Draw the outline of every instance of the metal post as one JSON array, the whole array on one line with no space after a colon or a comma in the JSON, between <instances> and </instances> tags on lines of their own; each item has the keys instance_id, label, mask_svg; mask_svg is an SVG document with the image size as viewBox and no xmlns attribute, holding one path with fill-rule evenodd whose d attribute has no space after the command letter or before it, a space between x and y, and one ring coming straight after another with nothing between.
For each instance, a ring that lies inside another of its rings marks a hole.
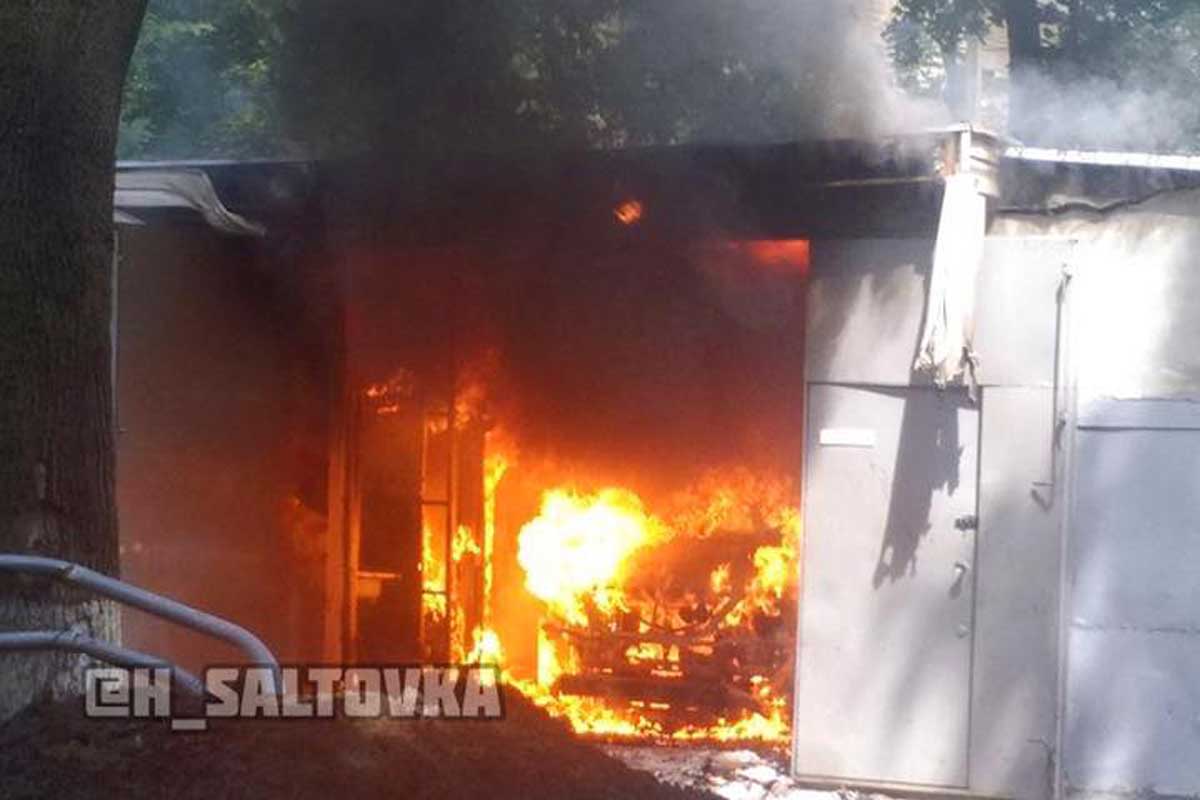
<instances>
[{"instance_id":1,"label":"metal post","mask_svg":"<svg viewBox=\"0 0 1200 800\"><path fill-rule=\"evenodd\" d=\"M61 631L36 631L0 632L0 653L51 650L83 653L108 663L131 668L169 668L173 674L173 682L194 696L204 698L206 694L203 682L193 674L163 659L135 650L86 636L76 630Z\"/></svg>"}]
</instances>

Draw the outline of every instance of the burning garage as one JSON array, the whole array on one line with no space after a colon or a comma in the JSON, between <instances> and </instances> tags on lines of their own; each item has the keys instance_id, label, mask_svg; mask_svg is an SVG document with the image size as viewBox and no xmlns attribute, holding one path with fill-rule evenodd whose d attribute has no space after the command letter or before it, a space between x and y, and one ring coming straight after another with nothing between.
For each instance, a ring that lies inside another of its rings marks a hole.
<instances>
[{"instance_id":1,"label":"burning garage","mask_svg":"<svg viewBox=\"0 0 1200 800\"><path fill-rule=\"evenodd\" d=\"M1180 753L1200 708L1187 677L1200 649L1189 579L1196 381L1190 260L1197 224L1194 159L1023 149L968 127L886 140L657 149L445 164L403 177L387 163L126 165L118 176L120 248L117 382L125 576L250 626L286 661L500 663L507 683L588 738L659 743L743 743L788 749L801 784L1028 798L1123 793L1195 794L1200 774ZM125 641L192 667L234 658L199 640L130 615Z\"/></svg>"}]
</instances>

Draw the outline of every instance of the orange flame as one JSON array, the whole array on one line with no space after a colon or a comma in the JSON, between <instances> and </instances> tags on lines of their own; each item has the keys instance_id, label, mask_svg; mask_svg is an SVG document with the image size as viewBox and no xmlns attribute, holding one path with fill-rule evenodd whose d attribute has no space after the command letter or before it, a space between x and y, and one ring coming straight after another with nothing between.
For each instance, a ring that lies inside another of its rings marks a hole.
<instances>
[{"instance_id":1,"label":"orange flame","mask_svg":"<svg viewBox=\"0 0 1200 800\"><path fill-rule=\"evenodd\" d=\"M644 207L642 203L634 198L620 203L614 210L614 216L623 224L629 226L637 223L644 217Z\"/></svg>"},{"instance_id":2,"label":"orange flame","mask_svg":"<svg viewBox=\"0 0 1200 800\"><path fill-rule=\"evenodd\" d=\"M495 452L496 444L499 434L495 431L490 431L485 438L484 489L483 516L484 537L483 548L483 616L485 624L491 621L494 578L493 562L495 549L497 492L500 483L510 466L510 458L502 452Z\"/></svg>"},{"instance_id":3,"label":"orange flame","mask_svg":"<svg viewBox=\"0 0 1200 800\"><path fill-rule=\"evenodd\" d=\"M562 677L584 674L584 663L571 638L560 631L592 629L602 637L625 612L632 612L637 632L647 634L658 605L648 609L644 596L627 594L635 554L688 537L703 538L730 531L775 531L778 543L756 545L746 553L746 571L738 572L732 563L719 563L707 576L711 607L725 609L711 625L733 637L746 636L755 617L778 617L795 575L800 528L790 484L739 470L711 477L678 498L669 523L649 513L636 493L612 487L589 495L561 487L544 493L539 516L520 529L518 557L530 592L546 603L547 622L539 629L537 681L505 679L552 715L566 719L577 733L614 738L658 738L682 741L753 741L780 745L789 739L789 719L785 685L756 674L748 680L757 706L704 723L667 726L663 717L672 704L654 700L620 702L598 697L567 694L559 689ZM663 680L683 678L684 659L713 654L713 645L680 638L680 644L664 643L661 636L639 640L635 631L619 651L630 668ZM680 625L678 617L657 624Z\"/></svg>"},{"instance_id":4,"label":"orange flame","mask_svg":"<svg viewBox=\"0 0 1200 800\"><path fill-rule=\"evenodd\" d=\"M585 595L607 612L624 607L623 594L619 585L627 559L638 549L665 540L669 533L660 521L646 514L638 497L627 490L609 488L592 495L582 495L565 488L544 493L539 517L522 527L519 536L518 561L526 573L526 586L533 595L547 603L552 612L573 624L586 625Z\"/></svg>"},{"instance_id":5,"label":"orange flame","mask_svg":"<svg viewBox=\"0 0 1200 800\"><path fill-rule=\"evenodd\" d=\"M470 526L460 524L457 529L452 545L452 560L459 563L466 554L481 555L481 550L472 530Z\"/></svg>"},{"instance_id":6,"label":"orange flame","mask_svg":"<svg viewBox=\"0 0 1200 800\"><path fill-rule=\"evenodd\" d=\"M498 635L495 631L482 627L476 627L472 635L473 644L472 648L465 658L465 663L470 664L500 665L503 661L503 649Z\"/></svg>"}]
</instances>

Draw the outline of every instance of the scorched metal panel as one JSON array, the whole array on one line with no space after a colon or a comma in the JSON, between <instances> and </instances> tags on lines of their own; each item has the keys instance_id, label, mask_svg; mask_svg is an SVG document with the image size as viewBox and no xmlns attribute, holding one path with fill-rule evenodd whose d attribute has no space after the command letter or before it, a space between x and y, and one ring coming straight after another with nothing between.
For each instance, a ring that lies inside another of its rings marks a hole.
<instances>
[{"instance_id":1,"label":"scorched metal panel","mask_svg":"<svg viewBox=\"0 0 1200 800\"><path fill-rule=\"evenodd\" d=\"M811 382L893 385L928 384L912 372L927 302L927 285L933 249L932 240L899 239L895 240L847 240L815 241L812 245L812 268L808 292L806 378Z\"/></svg>"}]
</instances>

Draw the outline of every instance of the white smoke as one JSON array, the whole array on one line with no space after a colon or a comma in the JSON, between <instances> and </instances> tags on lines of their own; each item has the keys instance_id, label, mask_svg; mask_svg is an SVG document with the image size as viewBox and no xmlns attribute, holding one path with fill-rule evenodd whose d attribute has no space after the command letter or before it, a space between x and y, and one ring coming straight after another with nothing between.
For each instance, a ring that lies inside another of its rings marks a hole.
<instances>
[{"instance_id":1,"label":"white smoke","mask_svg":"<svg viewBox=\"0 0 1200 800\"><path fill-rule=\"evenodd\" d=\"M1165 152L1195 149L1195 133L1200 130L1200 106L1169 84L1155 88L1139 88L1107 78L1089 78L1066 81L1035 73L1023 76L1020 84L1012 88L1013 97L1022 109L1026 119L1015 133L1024 143L1064 148Z\"/></svg>"}]
</instances>

